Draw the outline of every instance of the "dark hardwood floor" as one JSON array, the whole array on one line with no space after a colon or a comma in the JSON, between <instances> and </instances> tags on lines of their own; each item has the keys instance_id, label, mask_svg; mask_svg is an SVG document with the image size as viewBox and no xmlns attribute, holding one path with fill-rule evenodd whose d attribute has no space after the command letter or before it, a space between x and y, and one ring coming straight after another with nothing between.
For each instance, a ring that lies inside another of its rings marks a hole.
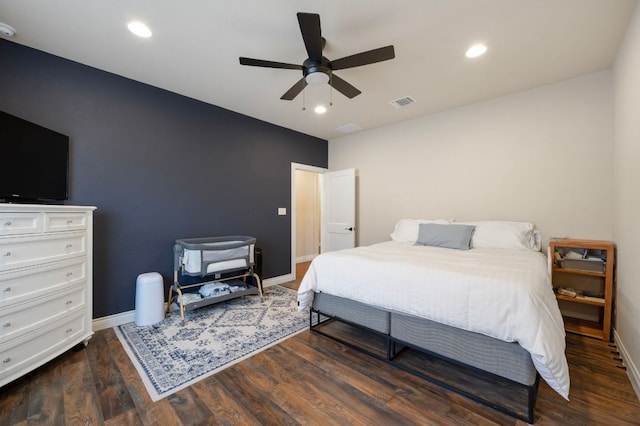
<instances>
[{"instance_id":1,"label":"dark hardwood floor","mask_svg":"<svg viewBox=\"0 0 640 426\"><path fill-rule=\"evenodd\" d=\"M315 333L306 331L155 403L151 401L141 380L111 328L96 333L86 349L68 352L26 376L0 388L0 425L42 424L47 425L181 425L222 424L228 425L287 424L327 425L331 424L364 425L398 425L402 424L437 425L520 425L524 423L381 362ZM616 355L614 346L594 339L568 334L567 351L572 382L571 401L567 402L541 381L535 414L535 425L640 425L640 404Z\"/></svg>"},{"instance_id":2,"label":"dark hardwood floor","mask_svg":"<svg viewBox=\"0 0 640 426\"><path fill-rule=\"evenodd\" d=\"M281 284L284 286L296 290L298 289L303 278L311 262L307 261L308 262L302 262L296 263L296 277L295 281L290 281L292 282Z\"/></svg>"}]
</instances>

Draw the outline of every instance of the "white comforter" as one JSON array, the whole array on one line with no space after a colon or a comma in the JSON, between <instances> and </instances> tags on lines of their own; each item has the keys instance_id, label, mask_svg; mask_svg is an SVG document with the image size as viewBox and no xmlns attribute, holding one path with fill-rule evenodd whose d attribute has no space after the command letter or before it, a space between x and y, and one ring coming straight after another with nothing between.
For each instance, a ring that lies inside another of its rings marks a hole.
<instances>
[{"instance_id":1,"label":"white comforter","mask_svg":"<svg viewBox=\"0 0 640 426\"><path fill-rule=\"evenodd\" d=\"M456 250L412 245L408 243L390 241L369 246L322 254L314 259L299 288L298 299L300 311L311 305L315 292L322 292L417 316L510 342L516 341L531 354L533 363L543 379L560 395L568 399L570 383L565 352L565 335L563 321L549 280L546 257L542 253L521 250L491 249Z\"/></svg>"}]
</instances>

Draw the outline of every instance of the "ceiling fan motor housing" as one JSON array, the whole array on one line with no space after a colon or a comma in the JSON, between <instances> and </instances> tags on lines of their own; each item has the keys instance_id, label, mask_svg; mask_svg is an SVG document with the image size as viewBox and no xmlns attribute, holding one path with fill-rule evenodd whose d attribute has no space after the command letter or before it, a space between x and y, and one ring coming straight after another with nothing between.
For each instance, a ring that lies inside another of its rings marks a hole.
<instances>
[{"instance_id":1,"label":"ceiling fan motor housing","mask_svg":"<svg viewBox=\"0 0 640 426\"><path fill-rule=\"evenodd\" d=\"M307 77L310 74L320 72L325 74L330 77L332 72L330 61L326 57L322 57L320 62L310 59L305 60L303 64L303 77Z\"/></svg>"}]
</instances>

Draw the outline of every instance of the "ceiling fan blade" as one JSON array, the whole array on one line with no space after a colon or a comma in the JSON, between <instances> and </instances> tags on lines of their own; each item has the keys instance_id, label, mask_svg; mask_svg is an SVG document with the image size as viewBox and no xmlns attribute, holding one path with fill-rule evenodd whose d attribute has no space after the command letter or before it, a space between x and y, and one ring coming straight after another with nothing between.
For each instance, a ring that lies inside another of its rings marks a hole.
<instances>
[{"instance_id":1,"label":"ceiling fan blade","mask_svg":"<svg viewBox=\"0 0 640 426\"><path fill-rule=\"evenodd\" d=\"M349 83L334 74L332 74L329 81L329 84L344 95L349 98L353 98L361 93L360 91Z\"/></svg>"},{"instance_id":2,"label":"ceiling fan blade","mask_svg":"<svg viewBox=\"0 0 640 426\"><path fill-rule=\"evenodd\" d=\"M246 65L250 66L263 67L274 68L287 69L302 70L302 66L300 65L291 64L257 59L241 57L239 59L241 65Z\"/></svg>"},{"instance_id":3,"label":"ceiling fan blade","mask_svg":"<svg viewBox=\"0 0 640 426\"><path fill-rule=\"evenodd\" d=\"M297 13L300 28L306 49L310 59L319 61L322 57L323 42L322 40L320 22L320 18L318 14L302 13Z\"/></svg>"},{"instance_id":4,"label":"ceiling fan blade","mask_svg":"<svg viewBox=\"0 0 640 426\"><path fill-rule=\"evenodd\" d=\"M395 58L394 46L391 45L356 54L331 61L331 67L333 70L337 70L355 67L389 60Z\"/></svg>"},{"instance_id":5,"label":"ceiling fan blade","mask_svg":"<svg viewBox=\"0 0 640 426\"><path fill-rule=\"evenodd\" d=\"M280 99L285 100L293 100L307 85L305 78L302 78L289 89L286 93L282 95Z\"/></svg>"}]
</instances>

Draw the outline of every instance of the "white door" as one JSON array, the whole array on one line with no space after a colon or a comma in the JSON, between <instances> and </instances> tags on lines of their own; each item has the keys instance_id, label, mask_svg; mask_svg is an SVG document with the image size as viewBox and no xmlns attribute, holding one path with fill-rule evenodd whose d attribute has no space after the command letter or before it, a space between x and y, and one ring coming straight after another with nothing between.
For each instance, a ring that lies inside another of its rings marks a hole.
<instances>
[{"instance_id":1,"label":"white door","mask_svg":"<svg viewBox=\"0 0 640 426\"><path fill-rule=\"evenodd\" d=\"M348 169L339 171L323 173L322 178L322 190L321 207L322 211L321 248L321 253L355 247L355 226L356 190L355 169Z\"/></svg>"}]
</instances>

